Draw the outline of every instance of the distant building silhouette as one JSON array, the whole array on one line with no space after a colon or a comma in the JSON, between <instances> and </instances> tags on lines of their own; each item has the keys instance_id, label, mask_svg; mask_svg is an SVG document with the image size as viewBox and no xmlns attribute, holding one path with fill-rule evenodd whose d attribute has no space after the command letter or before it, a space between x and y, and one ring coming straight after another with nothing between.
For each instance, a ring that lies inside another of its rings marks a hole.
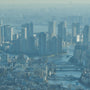
<instances>
[{"instance_id":1,"label":"distant building silhouette","mask_svg":"<svg viewBox=\"0 0 90 90\"><path fill-rule=\"evenodd\" d=\"M62 39L63 33L62 35L64 28L64 23L62 21L59 25L58 23L58 53L62 53Z\"/></svg>"},{"instance_id":2,"label":"distant building silhouette","mask_svg":"<svg viewBox=\"0 0 90 90\"><path fill-rule=\"evenodd\" d=\"M83 34L83 45L87 47L90 42L90 25L89 27L88 25L84 27Z\"/></svg>"},{"instance_id":3,"label":"distant building silhouette","mask_svg":"<svg viewBox=\"0 0 90 90\"><path fill-rule=\"evenodd\" d=\"M45 55L46 55L46 34L43 32L42 31L39 35L39 54L40 56Z\"/></svg>"},{"instance_id":4,"label":"distant building silhouette","mask_svg":"<svg viewBox=\"0 0 90 90\"><path fill-rule=\"evenodd\" d=\"M14 40L13 39L13 28L12 27L8 25L4 25L4 40L5 42L10 41Z\"/></svg>"},{"instance_id":5,"label":"distant building silhouette","mask_svg":"<svg viewBox=\"0 0 90 90\"><path fill-rule=\"evenodd\" d=\"M72 42L75 43L77 38L77 35L81 34L80 33L80 23L73 23L72 26Z\"/></svg>"},{"instance_id":6,"label":"distant building silhouette","mask_svg":"<svg viewBox=\"0 0 90 90\"><path fill-rule=\"evenodd\" d=\"M54 21L50 22L49 21L48 28L49 38L50 38L54 36L56 36L56 22Z\"/></svg>"}]
</instances>

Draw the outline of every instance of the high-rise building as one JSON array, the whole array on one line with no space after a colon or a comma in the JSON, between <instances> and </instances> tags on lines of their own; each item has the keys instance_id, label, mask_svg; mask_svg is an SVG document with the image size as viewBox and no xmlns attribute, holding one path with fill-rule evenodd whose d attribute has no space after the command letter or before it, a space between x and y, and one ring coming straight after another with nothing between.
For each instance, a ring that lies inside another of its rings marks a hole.
<instances>
[{"instance_id":1,"label":"high-rise building","mask_svg":"<svg viewBox=\"0 0 90 90\"><path fill-rule=\"evenodd\" d=\"M17 40L19 37L19 35L18 34L14 34L13 36L13 40Z\"/></svg>"},{"instance_id":2,"label":"high-rise building","mask_svg":"<svg viewBox=\"0 0 90 90\"><path fill-rule=\"evenodd\" d=\"M62 40L65 41L66 41L66 36L67 32L66 31L67 23L65 22L61 22L62 24L62 30L63 28L62 33Z\"/></svg>"},{"instance_id":3,"label":"high-rise building","mask_svg":"<svg viewBox=\"0 0 90 90\"><path fill-rule=\"evenodd\" d=\"M75 42L76 42L77 35L80 35L80 23L73 23L72 26L72 41Z\"/></svg>"},{"instance_id":4,"label":"high-rise building","mask_svg":"<svg viewBox=\"0 0 90 90\"><path fill-rule=\"evenodd\" d=\"M33 37L33 23L31 22L32 23L22 25L22 35L23 37L27 37L28 38ZM26 33L27 33L27 34L26 35Z\"/></svg>"},{"instance_id":5,"label":"high-rise building","mask_svg":"<svg viewBox=\"0 0 90 90\"><path fill-rule=\"evenodd\" d=\"M7 25L5 25L4 28L4 40L5 42L10 41L14 40L13 39L13 28L11 26Z\"/></svg>"},{"instance_id":6,"label":"high-rise building","mask_svg":"<svg viewBox=\"0 0 90 90\"><path fill-rule=\"evenodd\" d=\"M82 56L82 47L81 42L77 42L75 46L74 54L73 54L75 61L75 63L81 64L82 62L81 58Z\"/></svg>"},{"instance_id":7,"label":"high-rise building","mask_svg":"<svg viewBox=\"0 0 90 90\"><path fill-rule=\"evenodd\" d=\"M31 24L27 24L27 36L28 38L33 36L33 23L29 23Z\"/></svg>"},{"instance_id":8,"label":"high-rise building","mask_svg":"<svg viewBox=\"0 0 90 90\"><path fill-rule=\"evenodd\" d=\"M1 25L0 27L0 45L2 43L2 39L1 30Z\"/></svg>"},{"instance_id":9,"label":"high-rise building","mask_svg":"<svg viewBox=\"0 0 90 90\"><path fill-rule=\"evenodd\" d=\"M52 38L47 40L47 48L48 54L57 54L58 46L58 41L56 36L52 37Z\"/></svg>"},{"instance_id":10,"label":"high-rise building","mask_svg":"<svg viewBox=\"0 0 90 90\"><path fill-rule=\"evenodd\" d=\"M46 34L43 32L42 31L39 35L39 55L44 56L42 55L46 55Z\"/></svg>"},{"instance_id":11,"label":"high-rise building","mask_svg":"<svg viewBox=\"0 0 90 90\"><path fill-rule=\"evenodd\" d=\"M58 54L57 53L58 48L57 37L52 37L51 42L52 53L54 54Z\"/></svg>"},{"instance_id":12,"label":"high-rise building","mask_svg":"<svg viewBox=\"0 0 90 90\"><path fill-rule=\"evenodd\" d=\"M12 50L14 53L17 53L21 52L22 48L21 50L21 43L20 39L15 40L13 41Z\"/></svg>"},{"instance_id":13,"label":"high-rise building","mask_svg":"<svg viewBox=\"0 0 90 90\"><path fill-rule=\"evenodd\" d=\"M4 41L4 29L2 25L0 25L0 43L1 45Z\"/></svg>"},{"instance_id":14,"label":"high-rise building","mask_svg":"<svg viewBox=\"0 0 90 90\"><path fill-rule=\"evenodd\" d=\"M27 39L27 28L22 25L21 35L22 39Z\"/></svg>"},{"instance_id":15,"label":"high-rise building","mask_svg":"<svg viewBox=\"0 0 90 90\"><path fill-rule=\"evenodd\" d=\"M56 36L56 22L54 21L50 22L49 21L48 28L49 38L50 38L54 36Z\"/></svg>"},{"instance_id":16,"label":"high-rise building","mask_svg":"<svg viewBox=\"0 0 90 90\"><path fill-rule=\"evenodd\" d=\"M89 46L88 45L90 42L90 25L89 27L88 25L84 27L83 34L83 43L85 46Z\"/></svg>"},{"instance_id":17,"label":"high-rise building","mask_svg":"<svg viewBox=\"0 0 90 90\"><path fill-rule=\"evenodd\" d=\"M28 48L27 52L29 49L29 53L35 53L35 38L34 37L30 37L27 41L28 45L27 43L28 47Z\"/></svg>"},{"instance_id":18,"label":"high-rise building","mask_svg":"<svg viewBox=\"0 0 90 90\"><path fill-rule=\"evenodd\" d=\"M61 22L58 26L58 53L62 53L62 42L66 37L66 26L64 22Z\"/></svg>"}]
</instances>

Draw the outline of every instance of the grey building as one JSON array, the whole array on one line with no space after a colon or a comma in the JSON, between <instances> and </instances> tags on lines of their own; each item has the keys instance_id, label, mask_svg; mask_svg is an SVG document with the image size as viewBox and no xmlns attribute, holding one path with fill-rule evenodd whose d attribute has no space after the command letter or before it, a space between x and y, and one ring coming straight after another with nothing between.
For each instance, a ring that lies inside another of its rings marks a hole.
<instances>
[{"instance_id":1,"label":"grey building","mask_svg":"<svg viewBox=\"0 0 90 90\"><path fill-rule=\"evenodd\" d=\"M48 30L49 38L54 37L52 36L56 36L56 22L54 21L50 22L49 22L48 26Z\"/></svg>"},{"instance_id":2,"label":"grey building","mask_svg":"<svg viewBox=\"0 0 90 90\"><path fill-rule=\"evenodd\" d=\"M72 42L76 42L77 35L80 35L80 23L73 23L72 26Z\"/></svg>"},{"instance_id":3,"label":"grey building","mask_svg":"<svg viewBox=\"0 0 90 90\"><path fill-rule=\"evenodd\" d=\"M12 27L8 25L4 25L4 40L5 42L10 41L14 40L13 39L13 28Z\"/></svg>"},{"instance_id":4,"label":"grey building","mask_svg":"<svg viewBox=\"0 0 90 90\"><path fill-rule=\"evenodd\" d=\"M64 35L63 30L65 30L65 26L64 22L60 22L62 23L58 24L58 53L62 53L62 45L63 37Z\"/></svg>"},{"instance_id":5,"label":"grey building","mask_svg":"<svg viewBox=\"0 0 90 90\"><path fill-rule=\"evenodd\" d=\"M90 42L90 26L86 25L84 28L83 33L83 45L85 45L87 47Z\"/></svg>"},{"instance_id":6,"label":"grey building","mask_svg":"<svg viewBox=\"0 0 90 90\"><path fill-rule=\"evenodd\" d=\"M46 34L43 32L42 31L39 35L39 55L44 56L42 55L46 55Z\"/></svg>"}]
</instances>

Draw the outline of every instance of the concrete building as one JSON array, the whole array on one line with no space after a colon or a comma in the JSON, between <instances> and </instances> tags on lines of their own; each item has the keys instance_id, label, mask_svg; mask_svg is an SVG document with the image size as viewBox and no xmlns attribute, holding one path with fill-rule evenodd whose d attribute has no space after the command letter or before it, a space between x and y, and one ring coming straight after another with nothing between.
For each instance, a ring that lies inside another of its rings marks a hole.
<instances>
[{"instance_id":1,"label":"concrete building","mask_svg":"<svg viewBox=\"0 0 90 90\"><path fill-rule=\"evenodd\" d=\"M54 21L50 22L49 22L48 26L48 30L49 38L54 37L52 36L56 36L56 22Z\"/></svg>"},{"instance_id":2,"label":"concrete building","mask_svg":"<svg viewBox=\"0 0 90 90\"><path fill-rule=\"evenodd\" d=\"M27 39L27 28L22 25L21 36L22 39Z\"/></svg>"},{"instance_id":3,"label":"concrete building","mask_svg":"<svg viewBox=\"0 0 90 90\"><path fill-rule=\"evenodd\" d=\"M1 24L0 27L0 44L4 43L4 28Z\"/></svg>"},{"instance_id":4,"label":"concrete building","mask_svg":"<svg viewBox=\"0 0 90 90\"><path fill-rule=\"evenodd\" d=\"M34 55L36 51L35 42L35 38L33 37L31 37L27 39L26 46L28 47L26 47L27 49L27 53L29 53Z\"/></svg>"},{"instance_id":5,"label":"concrete building","mask_svg":"<svg viewBox=\"0 0 90 90\"><path fill-rule=\"evenodd\" d=\"M0 46L2 42L2 38L1 29L1 25L0 28Z\"/></svg>"},{"instance_id":6,"label":"concrete building","mask_svg":"<svg viewBox=\"0 0 90 90\"><path fill-rule=\"evenodd\" d=\"M58 53L62 53L62 47L63 35L63 30L65 29L64 24L62 21L59 25L58 23Z\"/></svg>"},{"instance_id":7,"label":"concrete building","mask_svg":"<svg viewBox=\"0 0 90 90\"><path fill-rule=\"evenodd\" d=\"M90 26L85 26L83 32L83 45L87 47L88 47L90 42Z\"/></svg>"},{"instance_id":8,"label":"concrete building","mask_svg":"<svg viewBox=\"0 0 90 90\"><path fill-rule=\"evenodd\" d=\"M28 38L33 37L33 23L31 23L33 22L22 25L22 36L27 37Z\"/></svg>"},{"instance_id":9,"label":"concrete building","mask_svg":"<svg viewBox=\"0 0 90 90\"><path fill-rule=\"evenodd\" d=\"M74 54L74 61L75 59L77 64L82 64L83 60L82 62L82 48L83 48L80 42L78 42L75 47Z\"/></svg>"},{"instance_id":10,"label":"concrete building","mask_svg":"<svg viewBox=\"0 0 90 90\"><path fill-rule=\"evenodd\" d=\"M58 42L57 37L53 37L52 40L52 44L51 45L52 49L52 53L55 54L57 54L58 50L57 52L58 48Z\"/></svg>"},{"instance_id":11,"label":"concrete building","mask_svg":"<svg viewBox=\"0 0 90 90\"><path fill-rule=\"evenodd\" d=\"M11 26L7 25L5 25L4 28L4 40L5 42L10 41L14 40L13 39L13 28Z\"/></svg>"},{"instance_id":12,"label":"concrete building","mask_svg":"<svg viewBox=\"0 0 90 90\"><path fill-rule=\"evenodd\" d=\"M72 42L75 43L77 38L77 35L80 35L80 23L73 23L72 26Z\"/></svg>"},{"instance_id":13,"label":"concrete building","mask_svg":"<svg viewBox=\"0 0 90 90\"><path fill-rule=\"evenodd\" d=\"M46 34L43 32L42 31L39 35L39 55L44 56L42 55L46 55Z\"/></svg>"},{"instance_id":14,"label":"concrete building","mask_svg":"<svg viewBox=\"0 0 90 90\"><path fill-rule=\"evenodd\" d=\"M57 37L53 36L55 37L52 37L52 38L48 40L47 44L48 54L57 54L58 52L58 41Z\"/></svg>"}]
</instances>

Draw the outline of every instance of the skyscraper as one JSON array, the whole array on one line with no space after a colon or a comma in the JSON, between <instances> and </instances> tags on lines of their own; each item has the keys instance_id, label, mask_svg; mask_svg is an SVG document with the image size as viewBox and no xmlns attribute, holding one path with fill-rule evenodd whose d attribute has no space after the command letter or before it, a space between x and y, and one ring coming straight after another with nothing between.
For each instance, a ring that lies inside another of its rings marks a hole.
<instances>
[{"instance_id":1,"label":"skyscraper","mask_svg":"<svg viewBox=\"0 0 90 90\"><path fill-rule=\"evenodd\" d=\"M50 38L56 35L56 22L54 21L50 22L49 21L48 28L49 38Z\"/></svg>"},{"instance_id":2,"label":"skyscraper","mask_svg":"<svg viewBox=\"0 0 90 90\"><path fill-rule=\"evenodd\" d=\"M52 54L57 54L58 46L57 37L52 37L51 42L51 48Z\"/></svg>"},{"instance_id":3,"label":"skyscraper","mask_svg":"<svg viewBox=\"0 0 90 90\"><path fill-rule=\"evenodd\" d=\"M62 53L62 46L63 40L65 43L66 39L66 22L60 22L62 23L58 24L58 53Z\"/></svg>"},{"instance_id":4,"label":"skyscraper","mask_svg":"<svg viewBox=\"0 0 90 90\"><path fill-rule=\"evenodd\" d=\"M0 45L2 43L2 39L1 30L1 25L0 27Z\"/></svg>"},{"instance_id":5,"label":"skyscraper","mask_svg":"<svg viewBox=\"0 0 90 90\"><path fill-rule=\"evenodd\" d=\"M43 32L42 31L39 35L39 55L44 56L42 55L46 55L46 34Z\"/></svg>"},{"instance_id":6,"label":"skyscraper","mask_svg":"<svg viewBox=\"0 0 90 90\"><path fill-rule=\"evenodd\" d=\"M22 25L22 33L24 37L27 37L27 39L31 37L33 37L33 23L32 22L27 24ZM27 36L26 34L27 32Z\"/></svg>"},{"instance_id":7,"label":"skyscraper","mask_svg":"<svg viewBox=\"0 0 90 90\"><path fill-rule=\"evenodd\" d=\"M11 26L7 25L5 25L4 28L4 40L5 42L10 41L14 40L13 39L13 28Z\"/></svg>"},{"instance_id":8,"label":"skyscraper","mask_svg":"<svg viewBox=\"0 0 90 90\"><path fill-rule=\"evenodd\" d=\"M22 25L21 35L22 39L27 39L27 28Z\"/></svg>"},{"instance_id":9,"label":"skyscraper","mask_svg":"<svg viewBox=\"0 0 90 90\"><path fill-rule=\"evenodd\" d=\"M75 42L76 42L77 35L80 35L80 23L73 23L72 26L72 41Z\"/></svg>"},{"instance_id":10,"label":"skyscraper","mask_svg":"<svg viewBox=\"0 0 90 90\"><path fill-rule=\"evenodd\" d=\"M27 47L27 52L30 53L35 54L35 37L34 36L27 39L27 44L26 47L27 45L26 49Z\"/></svg>"},{"instance_id":11,"label":"skyscraper","mask_svg":"<svg viewBox=\"0 0 90 90\"><path fill-rule=\"evenodd\" d=\"M1 45L4 41L4 28L1 24L0 26L0 43Z\"/></svg>"},{"instance_id":12,"label":"skyscraper","mask_svg":"<svg viewBox=\"0 0 90 90\"><path fill-rule=\"evenodd\" d=\"M33 23L31 21L31 23L26 25L27 31L27 37L30 38L28 37L33 37Z\"/></svg>"},{"instance_id":13,"label":"skyscraper","mask_svg":"<svg viewBox=\"0 0 90 90\"><path fill-rule=\"evenodd\" d=\"M89 27L88 25L84 27L83 34L83 45L88 46L88 45L90 42L90 25Z\"/></svg>"},{"instance_id":14,"label":"skyscraper","mask_svg":"<svg viewBox=\"0 0 90 90\"><path fill-rule=\"evenodd\" d=\"M62 37L63 39L62 35L63 36L64 24L62 21L59 25L58 23L58 53L62 53Z\"/></svg>"}]
</instances>

